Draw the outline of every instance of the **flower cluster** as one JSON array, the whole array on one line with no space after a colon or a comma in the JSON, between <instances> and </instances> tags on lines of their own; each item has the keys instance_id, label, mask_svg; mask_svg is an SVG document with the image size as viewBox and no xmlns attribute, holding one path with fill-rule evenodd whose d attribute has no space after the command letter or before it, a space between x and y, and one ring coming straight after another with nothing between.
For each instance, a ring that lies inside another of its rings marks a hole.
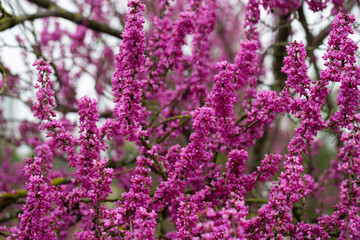
<instances>
[{"instance_id":1,"label":"flower cluster","mask_svg":"<svg viewBox=\"0 0 360 240\"><path fill-rule=\"evenodd\" d=\"M119 132L124 136L128 135L129 140L133 141L139 138L143 133L141 123L141 105L143 81L139 80L136 76L144 70L145 56L145 35L142 30L144 22L144 18L140 13L145 10L145 6L138 0L134 0L127 3L130 10L122 36L123 40L119 47L120 51L116 56L116 70L112 79L113 91L116 105L114 111L114 115L118 120L120 129Z\"/></svg>"},{"instance_id":2,"label":"flower cluster","mask_svg":"<svg viewBox=\"0 0 360 240\"><path fill-rule=\"evenodd\" d=\"M52 203L54 195L54 190L50 183L50 178L49 173L51 169L51 164L52 152L48 145L44 144L37 147L36 151L38 155L37 157L27 158L24 160L26 165L24 169L26 180L27 178L26 187L28 192L28 196L26 200L26 203L23 208L23 213L19 215L20 221L20 227L13 229L13 233L9 239L22 239L20 240L31 239L37 240L44 239L56 239L56 235L51 225L52 221L50 213L52 207Z\"/></svg>"},{"instance_id":3,"label":"flower cluster","mask_svg":"<svg viewBox=\"0 0 360 240\"><path fill-rule=\"evenodd\" d=\"M117 217L118 224L124 224L127 226L132 226L135 230L126 232L126 239L154 239L154 234L156 227L156 219L157 215L154 210L151 210L150 206L153 202L153 200L150 196L150 191L149 186L152 187L152 181L150 175L149 177L150 169L146 166L152 166L153 164L152 160L144 157L139 157L136 162L137 166L135 170L135 175L131 177L131 187L129 192L121 194L124 199L124 203L114 212L120 213Z\"/></svg>"},{"instance_id":4,"label":"flower cluster","mask_svg":"<svg viewBox=\"0 0 360 240\"><path fill-rule=\"evenodd\" d=\"M42 12L19 18L40 18L55 13L78 25L70 32L57 17L44 19L38 44L27 44L20 36L15 39L24 52L31 48L37 57L49 60L35 60L36 102L27 101L36 119L10 123L11 111L0 108L0 211L0 234L11 240L19 239L138 240L146 239L209 240L226 239L360 239L360 189L359 185L360 167L360 68L357 63L358 49L354 27L357 17L348 15L343 0L299 1L249 0L236 5L230 0L191 0L183 1L153 0L127 0L128 13L109 0L77 0L76 10L71 11L57 5L57 1L27 1L41 6ZM0 98L6 106L10 98L20 98L20 90L32 91L29 84L18 84L23 74L14 74L0 62L2 76L9 75L11 89L2 91ZM337 15L330 26L317 34L307 23L307 7L315 14ZM92 78L96 95L77 98L76 80L84 80L86 72L86 80ZM297 39L285 46L285 42L264 42L262 27L277 36L273 39ZM323 70L318 63L319 47L329 34ZM295 34L301 26L306 34L306 42ZM1 5L4 21L11 17ZM273 78L269 77L271 57L273 61ZM29 155L24 162L17 161L24 153ZM273 17L275 25L266 22ZM24 151L15 149L27 145ZM32 34L37 40L37 30ZM316 74L308 75L309 69ZM118 54L113 52L118 45Z\"/></svg>"},{"instance_id":5,"label":"flower cluster","mask_svg":"<svg viewBox=\"0 0 360 240\"><path fill-rule=\"evenodd\" d=\"M335 126L335 131L339 131L339 127L346 127L349 132L343 132L340 141L345 144L340 149L338 157L343 161L338 165L338 170L345 171L347 178L343 180L340 186L340 203L334 206L335 210L331 216L324 216L319 218L319 222L326 228L332 228L336 227L341 228L340 239L352 238L355 239L360 237L359 233L360 219L358 214L360 209L357 203L360 197L358 183L358 175L360 172L359 156L360 156L358 125L360 118L357 112L359 108L359 83L358 79L359 73L359 68L356 64L354 56L357 47L355 43L348 35L354 33L351 25L354 21L354 17L339 12L332 24L333 28L330 34L329 45L325 57L327 69L323 72L323 76L335 81L340 81L341 85L337 100L340 106L338 111L334 113L330 120ZM335 71L336 65L339 70ZM345 219L341 218L345 215Z\"/></svg>"},{"instance_id":6,"label":"flower cluster","mask_svg":"<svg viewBox=\"0 0 360 240\"><path fill-rule=\"evenodd\" d=\"M344 14L340 13L335 19L332 24L333 29L330 34L330 38L328 42L329 46L327 50L327 54L324 55L325 64L328 68L324 72L324 77L328 77L332 81L341 83L340 90L337 99L340 109L330 118L336 125L342 127L351 127L347 124L352 120L358 109L358 103L360 99L360 91L357 89L360 84L359 78L360 70L356 64L355 53L358 48L356 44L349 36L349 35L354 33L351 25L355 20L353 16L348 16Z\"/></svg>"},{"instance_id":7,"label":"flower cluster","mask_svg":"<svg viewBox=\"0 0 360 240\"><path fill-rule=\"evenodd\" d=\"M38 101L33 105L34 115L41 120L50 120L56 115L53 109L55 104L54 99L54 92L52 89L53 84L48 75L53 72L52 71L49 63L41 59L34 61L33 67L34 65L38 71L38 77L36 86L34 87L38 89L36 95Z\"/></svg>"}]
</instances>

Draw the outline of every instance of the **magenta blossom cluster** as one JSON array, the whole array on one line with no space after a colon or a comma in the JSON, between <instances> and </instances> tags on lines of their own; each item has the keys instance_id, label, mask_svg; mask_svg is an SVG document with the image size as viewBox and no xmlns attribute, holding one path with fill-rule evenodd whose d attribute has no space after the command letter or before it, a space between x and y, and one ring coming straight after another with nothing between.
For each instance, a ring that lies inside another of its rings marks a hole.
<instances>
[{"instance_id":1,"label":"magenta blossom cluster","mask_svg":"<svg viewBox=\"0 0 360 240\"><path fill-rule=\"evenodd\" d=\"M53 84L49 77L52 72L51 68L49 63L41 59L38 60L37 59L33 65L38 71L38 77L36 86L34 87L38 89L37 94L37 102L35 103L33 108L35 116L42 120L50 120L56 115L53 109L55 104L54 97L54 92L52 88Z\"/></svg>"},{"instance_id":2,"label":"magenta blossom cluster","mask_svg":"<svg viewBox=\"0 0 360 240\"><path fill-rule=\"evenodd\" d=\"M140 124L142 116L141 98L143 83L138 77L138 73L142 72L144 68L143 66L145 61L145 36L142 30L144 22L144 18L140 13L145 10L143 4L138 0L133 1L129 1L128 6L130 10L122 36L123 40L120 46L120 51L116 58L116 71L112 79L113 91L116 105L114 111L114 115L117 119L120 133L124 136L128 135L129 140L133 141L139 138L143 133L142 128Z\"/></svg>"},{"instance_id":3,"label":"magenta blossom cluster","mask_svg":"<svg viewBox=\"0 0 360 240\"><path fill-rule=\"evenodd\" d=\"M0 58L0 73L11 88L0 92L0 99L16 98L22 100L24 107L30 106L34 119L18 120L10 125L10 111L0 108L0 153L2 169L0 173L0 235L10 240L40 239L117 240L174 240L321 239L360 239L360 108L360 72L356 31L356 16L348 14L355 7L338 0L301 1L297 0L263 1L197 0L174 1L160 0L128 0L126 12L113 0L78 0L71 11L57 0L28 0L27 4L36 4L41 11L31 15L10 13L0 4L2 13L1 28L43 18L40 31L31 31L38 43L28 44L25 40L28 36L16 36L26 62L29 54L35 54L37 59L28 74L12 74L12 67L4 67ZM308 23L308 12L327 15L332 24L317 33ZM22 90L34 91L27 82L17 85L18 80L36 70L35 96L28 100L20 94ZM93 79L94 96L79 96L77 84ZM325 37L329 35L321 66L318 60ZM276 42L264 41L264 32L275 35ZM58 16L77 25L68 29ZM306 40L294 34L302 27ZM22 30L26 31L32 24L24 24Z\"/></svg>"},{"instance_id":4,"label":"magenta blossom cluster","mask_svg":"<svg viewBox=\"0 0 360 240\"><path fill-rule=\"evenodd\" d=\"M26 179L27 179L26 186L28 193L26 203L23 208L23 213L18 217L21 219L19 228L12 229L13 233L8 239L22 239L20 240L31 239L37 240L44 239L56 239L56 235L51 225L53 220L51 214L52 203L54 195L54 188L51 184L49 175L52 167L52 152L48 145L44 144L37 147L36 152L38 156L29 159L25 158L25 166L24 170Z\"/></svg>"}]
</instances>

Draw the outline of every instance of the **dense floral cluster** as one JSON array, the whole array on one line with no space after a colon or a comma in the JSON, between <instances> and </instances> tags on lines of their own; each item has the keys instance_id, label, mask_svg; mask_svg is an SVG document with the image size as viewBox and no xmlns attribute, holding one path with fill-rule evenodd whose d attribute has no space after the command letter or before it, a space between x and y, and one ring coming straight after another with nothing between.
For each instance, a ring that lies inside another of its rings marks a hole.
<instances>
[{"instance_id":1,"label":"dense floral cluster","mask_svg":"<svg viewBox=\"0 0 360 240\"><path fill-rule=\"evenodd\" d=\"M142 30L144 22L141 12L145 10L143 5L137 0L129 1L128 6L130 10L122 36L123 40L120 46L120 51L116 58L116 71L112 80L115 106L114 113L118 120L119 133L124 136L129 135L129 140L133 141L139 138L144 133L140 124L141 117L141 97L143 84L141 80L137 79L137 75L143 71L145 59L145 36Z\"/></svg>"},{"instance_id":2,"label":"dense floral cluster","mask_svg":"<svg viewBox=\"0 0 360 240\"><path fill-rule=\"evenodd\" d=\"M52 218L49 213L50 213L52 205L52 200L54 196L54 189L51 185L49 173L52 166L51 161L52 157L52 153L49 147L45 144L37 147L36 152L38 156L30 159L26 158L24 172L27 180L26 187L28 191L28 196L26 200L26 203L23 208L23 213L19 216L21 220L19 228L13 230L14 234L8 239L52 239L56 239L56 235L51 226Z\"/></svg>"},{"instance_id":3,"label":"dense floral cluster","mask_svg":"<svg viewBox=\"0 0 360 240\"><path fill-rule=\"evenodd\" d=\"M37 60L25 75L36 79L34 97L32 85L27 88L22 74L15 74L0 61L2 81L1 99L19 99L32 111L32 118L19 121L16 131L11 133L9 111L0 108L0 235L9 240L24 239L134 240L171 239L181 240L254 239L360 239L360 89L360 71L357 41L352 37L358 23L350 11L354 6L342 0L289 1L259 0L240 1L200 0L173 1L163 0L127 0L127 12L118 8L118 2L111 0L77 0L77 14L60 6L60 0L27 0L41 8L37 14L16 16L16 12L9 14L0 2L1 26L6 29L27 21L42 18L41 32L34 28L31 34L37 42L30 44L23 39L29 39L27 34L15 38L26 63L30 61L29 55L34 54ZM308 23L306 11L312 14L328 14L332 24L316 35ZM95 96L80 96L76 84L90 77L94 83ZM292 39L292 42L274 42L271 46L262 35L265 28L271 28L278 39ZM306 39L295 38L293 26L303 27ZM317 62L322 43L328 35L326 50L322 51L323 67ZM70 31L60 19L48 16L62 17L78 25ZM15 149L27 145L25 161L17 161L22 152ZM269 61L284 55L282 65L275 62L269 67ZM272 27L262 16L273 18ZM31 92L27 101L20 92ZM269 77L273 71L282 80ZM34 69L37 73L37 79L30 74ZM114 39L119 48L116 54Z\"/></svg>"},{"instance_id":4,"label":"dense floral cluster","mask_svg":"<svg viewBox=\"0 0 360 240\"><path fill-rule=\"evenodd\" d=\"M34 105L33 110L34 108L34 115L42 120L51 120L55 116L55 112L53 110L55 102L54 101L54 92L51 88L53 84L49 77L52 72L49 63L45 62L41 59L35 61L34 65L39 72L38 77L37 83L35 88L38 88L37 94L37 101Z\"/></svg>"}]
</instances>

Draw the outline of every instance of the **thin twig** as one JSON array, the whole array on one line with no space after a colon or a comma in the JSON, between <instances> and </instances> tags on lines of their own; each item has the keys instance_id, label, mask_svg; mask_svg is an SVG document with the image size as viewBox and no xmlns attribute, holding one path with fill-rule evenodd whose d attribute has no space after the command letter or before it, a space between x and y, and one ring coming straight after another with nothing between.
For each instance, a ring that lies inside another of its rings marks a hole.
<instances>
[{"instance_id":1,"label":"thin twig","mask_svg":"<svg viewBox=\"0 0 360 240\"><path fill-rule=\"evenodd\" d=\"M47 9L47 11L43 11L28 15L14 16L7 16L0 20L0 31L4 31L24 22L33 20L38 19L50 17L58 17L66 19L72 22L86 27L95 31L108 34L117 38L122 39L121 35L122 32L109 26L109 24L89 19L88 19L80 14L71 12L47 0L28 0L37 5Z\"/></svg>"}]
</instances>

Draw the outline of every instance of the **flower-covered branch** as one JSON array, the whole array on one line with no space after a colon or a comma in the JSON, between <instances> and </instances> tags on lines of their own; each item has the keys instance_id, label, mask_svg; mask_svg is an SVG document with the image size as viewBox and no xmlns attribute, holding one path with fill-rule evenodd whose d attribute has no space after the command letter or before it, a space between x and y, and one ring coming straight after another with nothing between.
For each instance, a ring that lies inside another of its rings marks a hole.
<instances>
[{"instance_id":1,"label":"flower-covered branch","mask_svg":"<svg viewBox=\"0 0 360 240\"><path fill-rule=\"evenodd\" d=\"M11 39L0 37L1 60L0 103L0 236L9 239L91 239L95 240L146 239L210 240L225 239L360 239L360 190L359 186L360 162L360 79L358 40L359 11L355 1L330 0L304 1L267 1L193 0L181 1L159 0L129 0L121 3L115 0L29 0L0 2L0 29L15 29L7 32ZM12 54L20 56L18 65L11 62Z\"/></svg>"}]
</instances>

